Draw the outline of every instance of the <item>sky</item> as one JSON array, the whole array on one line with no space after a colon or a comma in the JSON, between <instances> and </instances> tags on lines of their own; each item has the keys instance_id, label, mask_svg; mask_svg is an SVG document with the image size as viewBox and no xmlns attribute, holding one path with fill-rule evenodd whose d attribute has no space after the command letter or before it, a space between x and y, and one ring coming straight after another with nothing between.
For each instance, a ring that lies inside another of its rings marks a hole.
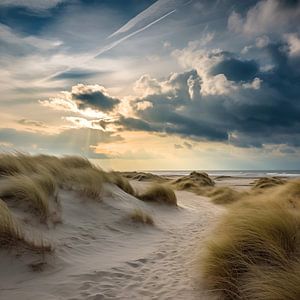
<instances>
[{"instance_id":1,"label":"sky","mask_svg":"<svg viewBox=\"0 0 300 300\"><path fill-rule=\"evenodd\" d=\"M102 167L119 170L169 170L198 169L204 170L265 169L300 169L300 1L296 0L156 0L0 0L0 151L20 151L33 154L42 153L59 155L68 154L82 155L98 161Z\"/></svg>"}]
</instances>

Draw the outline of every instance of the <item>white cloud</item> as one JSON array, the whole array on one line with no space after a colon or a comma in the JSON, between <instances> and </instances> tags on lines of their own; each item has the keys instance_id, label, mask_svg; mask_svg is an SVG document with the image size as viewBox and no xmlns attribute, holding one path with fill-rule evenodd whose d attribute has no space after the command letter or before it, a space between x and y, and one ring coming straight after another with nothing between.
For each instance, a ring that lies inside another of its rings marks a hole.
<instances>
[{"instance_id":1,"label":"white cloud","mask_svg":"<svg viewBox=\"0 0 300 300\"><path fill-rule=\"evenodd\" d=\"M267 46L270 42L270 40L268 36L264 35L263 36L257 37L256 40L256 47L259 48L263 48Z\"/></svg>"},{"instance_id":2,"label":"white cloud","mask_svg":"<svg viewBox=\"0 0 300 300\"><path fill-rule=\"evenodd\" d=\"M249 35L256 35L260 34L273 32L277 33L283 30L288 26L289 26L300 17L300 6L295 4L295 7L290 7L282 1L276 0L263 0L265 1L260 1L248 11L245 17L236 12L232 12L228 19L228 29L234 32L242 32Z\"/></svg>"},{"instance_id":3,"label":"white cloud","mask_svg":"<svg viewBox=\"0 0 300 300\"><path fill-rule=\"evenodd\" d=\"M1 40L7 43L14 44L14 45L19 47L23 47L26 45L43 50L47 50L50 49L55 48L63 44L62 41L58 40L53 40L43 39L38 37L32 36L23 36L20 34L14 31L13 29L6 25L0 23L0 40Z\"/></svg>"},{"instance_id":4,"label":"white cloud","mask_svg":"<svg viewBox=\"0 0 300 300\"><path fill-rule=\"evenodd\" d=\"M243 84L243 87L247 89L252 89L256 90L260 89L262 81L260 78L256 77L251 83L247 83Z\"/></svg>"},{"instance_id":5,"label":"white cloud","mask_svg":"<svg viewBox=\"0 0 300 300\"><path fill-rule=\"evenodd\" d=\"M197 43L189 43L187 47L181 50L177 50L173 51L173 56L175 56L178 60L181 65L186 68L192 68L196 69L202 81L201 86L201 95L217 95L228 94L233 90L237 89L237 85L233 82L228 80L224 74L219 74L213 77L210 73L211 68L223 60L225 55L223 51L219 49L206 50L201 48L202 47L197 48Z\"/></svg>"},{"instance_id":6,"label":"white cloud","mask_svg":"<svg viewBox=\"0 0 300 300\"><path fill-rule=\"evenodd\" d=\"M106 89L102 86L96 84L92 85L76 84L78 85L72 86L71 91L62 91L58 96L54 97L50 97L45 100L40 100L39 103L44 106L51 108L55 110L63 111L67 111L82 115L88 118L93 118L110 119L116 117L113 109L114 103L110 108L109 106L109 111L103 110L101 108L101 103L97 107L97 103L90 102L88 101L84 102L80 100L82 95L82 99L90 99L91 95L93 96L93 93L99 93L101 99L104 98L108 98L107 102L111 99L115 101L108 93Z\"/></svg>"},{"instance_id":7,"label":"white cloud","mask_svg":"<svg viewBox=\"0 0 300 300\"><path fill-rule=\"evenodd\" d=\"M41 11L49 9L54 7L60 3L64 2L66 0L1 0L0 5L1 6L14 6L25 7L29 9L37 11Z\"/></svg>"},{"instance_id":8,"label":"white cloud","mask_svg":"<svg viewBox=\"0 0 300 300\"><path fill-rule=\"evenodd\" d=\"M300 40L299 36L295 33L291 34L286 34L285 37L287 41L289 49L289 54L292 56L299 56L300 54Z\"/></svg>"},{"instance_id":9,"label":"white cloud","mask_svg":"<svg viewBox=\"0 0 300 300\"><path fill-rule=\"evenodd\" d=\"M133 87L135 92L143 97L145 97L152 94L160 93L162 88L160 83L154 78L147 74L143 75L135 82L134 87Z\"/></svg>"}]
</instances>

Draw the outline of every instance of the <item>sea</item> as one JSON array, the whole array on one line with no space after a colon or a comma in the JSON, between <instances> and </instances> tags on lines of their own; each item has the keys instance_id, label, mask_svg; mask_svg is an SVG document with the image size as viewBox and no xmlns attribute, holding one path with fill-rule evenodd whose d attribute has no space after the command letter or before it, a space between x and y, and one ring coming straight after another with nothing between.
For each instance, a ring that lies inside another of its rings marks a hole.
<instances>
[{"instance_id":1,"label":"sea","mask_svg":"<svg viewBox=\"0 0 300 300\"><path fill-rule=\"evenodd\" d=\"M266 177L270 177L274 176L283 177L300 178L300 170L196 170L199 172L205 172L211 176L225 176L238 177L247 178ZM190 174L191 170L154 170L150 171L148 170L144 172L149 172L157 175L166 176L184 176Z\"/></svg>"}]
</instances>

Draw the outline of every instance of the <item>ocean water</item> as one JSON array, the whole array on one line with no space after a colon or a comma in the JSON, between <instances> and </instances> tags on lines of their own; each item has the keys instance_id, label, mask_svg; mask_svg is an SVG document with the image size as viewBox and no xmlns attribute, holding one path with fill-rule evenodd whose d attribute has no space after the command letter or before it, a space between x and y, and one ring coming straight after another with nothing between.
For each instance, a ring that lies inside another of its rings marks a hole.
<instances>
[{"instance_id":1,"label":"ocean water","mask_svg":"<svg viewBox=\"0 0 300 300\"><path fill-rule=\"evenodd\" d=\"M211 176L224 176L241 177L245 178L278 176L281 177L289 177L300 178L300 170L212 170L197 170L200 172L205 172L209 174ZM187 175L192 171L190 170L154 170L152 171L146 171L154 174L168 176L182 176Z\"/></svg>"}]
</instances>

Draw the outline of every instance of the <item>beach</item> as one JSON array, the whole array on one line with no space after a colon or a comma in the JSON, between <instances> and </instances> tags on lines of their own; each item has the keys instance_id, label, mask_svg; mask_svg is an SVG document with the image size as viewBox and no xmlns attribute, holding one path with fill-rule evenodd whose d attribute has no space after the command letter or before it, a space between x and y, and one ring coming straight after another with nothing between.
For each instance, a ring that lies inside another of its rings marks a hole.
<instances>
[{"instance_id":1,"label":"beach","mask_svg":"<svg viewBox=\"0 0 300 300\"><path fill-rule=\"evenodd\" d=\"M227 206L215 204L212 200L217 190L217 197L228 199L227 190L244 193L251 190L253 184L259 177L218 175L210 177L205 173L193 172L188 175L148 173L142 172L124 172L114 176L119 179L103 183L99 197L91 198L92 194L67 184L57 186L55 192L56 202L60 203L45 220L38 219L29 208L20 204L20 200L6 199L3 191L13 175L2 177L0 181L0 193L13 217L22 230L24 236L36 244L41 244L42 250L36 251L17 243L5 246L3 240L0 255L1 266L0 275L0 293L2 299L162 299L211 299L209 293L199 282L199 256L216 225L229 208ZM142 194L158 182L162 184L185 184L185 188L180 190L173 187L177 201L174 206L160 203L153 199L141 202ZM71 158L61 163L76 165L75 169L88 174L86 170L94 169L89 162ZM205 182L214 186L207 186L208 195L203 195L203 188L196 188ZM42 158L36 171L45 163L47 157ZM149 219L140 220L139 216L140 212ZM51 251L42 248L47 244L51 245ZM52 158L47 163L53 167ZM130 180L124 185L126 176ZM68 176L69 169L64 176Z\"/></svg>"}]
</instances>

